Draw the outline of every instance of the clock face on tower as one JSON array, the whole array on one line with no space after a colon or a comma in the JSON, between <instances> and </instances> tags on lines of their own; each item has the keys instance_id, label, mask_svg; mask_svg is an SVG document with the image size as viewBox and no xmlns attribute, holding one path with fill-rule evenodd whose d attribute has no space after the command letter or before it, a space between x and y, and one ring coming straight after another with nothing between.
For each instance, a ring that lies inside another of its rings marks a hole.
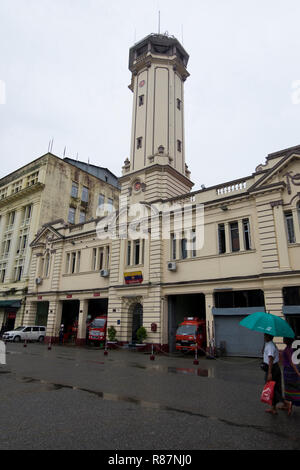
<instances>
[{"instance_id":1,"label":"clock face on tower","mask_svg":"<svg viewBox=\"0 0 300 470\"><path fill-rule=\"evenodd\" d=\"M143 80L139 83L139 87L142 88L145 84L145 80Z\"/></svg>"}]
</instances>

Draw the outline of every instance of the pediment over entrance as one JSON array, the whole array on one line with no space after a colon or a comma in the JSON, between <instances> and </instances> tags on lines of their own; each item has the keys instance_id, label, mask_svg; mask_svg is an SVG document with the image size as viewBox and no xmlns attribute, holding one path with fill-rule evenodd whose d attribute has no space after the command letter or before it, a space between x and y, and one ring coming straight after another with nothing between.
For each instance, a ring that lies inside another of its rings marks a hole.
<instances>
[{"instance_id":1,"label":"pediment over entrance","mask_svg":"<svg viewBox=\"0 0 300 470\"><path fill-rule=\"evenodd\" d=\"M53 242L64 239L64 236L56 229L52 226L48 225L44 227L43 227L39 233L37 235L31 244L31 247L43 246L43 247L47 248L51 246Z\"/></svg>"},{"instance_id":2,"label":"pediment over entrance","mask_svg":"<svg viewBox=\"0 0 300 470\"><path fill-rule=\"evenodd\" d=\"M285 198L290 199L295 196L300 192L300 152L298 153L293 153L284 157L278 162L254 184L249 189L250 193L260 192L260 191L277 188L285 192Z\"/></svg>"}]
</instances>

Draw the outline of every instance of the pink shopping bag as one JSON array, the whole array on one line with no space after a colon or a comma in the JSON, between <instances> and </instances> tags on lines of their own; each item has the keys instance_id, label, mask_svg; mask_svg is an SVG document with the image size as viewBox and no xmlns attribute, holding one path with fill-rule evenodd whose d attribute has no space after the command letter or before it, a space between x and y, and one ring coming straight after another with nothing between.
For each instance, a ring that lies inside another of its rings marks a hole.
<instances>
[{"instance_id":1,"label":"pink shopping bag","mask_svg":"<svg viewBox=\"0 0 300 470\"><path fill-rule=\"evenodd\" d=\"M266 383L263 389L261 396L261 400L262 402L267 404L272 405L274 394L275 381L270 381Z\"/></svg>"}]
</instances>

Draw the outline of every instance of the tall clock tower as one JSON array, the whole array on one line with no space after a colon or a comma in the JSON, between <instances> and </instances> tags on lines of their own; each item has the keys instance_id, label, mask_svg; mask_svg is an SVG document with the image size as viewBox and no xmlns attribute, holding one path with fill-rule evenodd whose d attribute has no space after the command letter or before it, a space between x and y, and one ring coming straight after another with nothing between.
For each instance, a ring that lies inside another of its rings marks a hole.
<instances>
[{"instance_id":1,"label":"tall clock tower","mask_svg":"<svg viewBox=\"0 0 300 470\"><path fill-rule=\"evenodd\" d=\"M130 159L126 159L123 167L122 190L131 194L141 191L143 195L142 199L149 202L158 198L168 198L189 192L193 185L190 180L190 173L185 162L184 109L184 83L189 74L186 67L188 62L189 56L176 38L158 34L151 34L136 44L130 49L129 60L129 69L132 73L132 79L129 87L133 93L132 129Z\"/></svg>"}]
</instances>

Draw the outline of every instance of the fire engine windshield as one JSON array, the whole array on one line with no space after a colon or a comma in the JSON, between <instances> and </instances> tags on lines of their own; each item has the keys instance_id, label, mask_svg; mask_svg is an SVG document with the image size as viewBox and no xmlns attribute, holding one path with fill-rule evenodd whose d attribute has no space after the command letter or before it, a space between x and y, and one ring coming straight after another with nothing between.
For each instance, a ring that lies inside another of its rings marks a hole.
<instances>
[{"instance_id":1,"label":"fire engine windshield","mask_svg":"<svg viewBox=\"0 0 300 470\"><path fill-rule=\"evenodd\" d=\"M196 325L181 325L177 330L177 335L195 335L196 333Z\"/></svg>"},{"instance_id":2,"label":"fire engine windshield","mask_svg":"<svg viewBox=\"0 0 300 470\"><path fill-rule=\"evenodd\" d=\"M103 328L105 325L105 321L107 320L100 318L102 319L97 319L93 320L92 325L91 323L91 327L98 328Z\"/></svg>"}]
</instances>

